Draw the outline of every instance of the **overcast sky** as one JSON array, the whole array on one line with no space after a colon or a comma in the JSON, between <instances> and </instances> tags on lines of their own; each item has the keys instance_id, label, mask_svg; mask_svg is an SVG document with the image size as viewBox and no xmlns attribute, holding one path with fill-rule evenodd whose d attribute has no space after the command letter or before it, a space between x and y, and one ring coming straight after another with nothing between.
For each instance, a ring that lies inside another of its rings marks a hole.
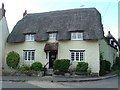
<instances>
[{"instance_id":1,"label":"overcast sky","mask_svg":"<svg viewBox=\"0 0 120 90\"><path fill-rule=\"evenodd\" d=\"M11 32L16 23L21 19L22 19L22 17L23 13L26 9L28 13L38 13L51 11L62 10L78 8L84 8L93 7L97 8L97 10L101 13L103 26L104 28L105 35L106 35L108 31L112 31L111 32L116 39L118 38L118 1L120 0L0 0L0 4L4 3L5 4L6 14L6 18L8 23L9 31Z\"/></svg>"}]
</instances>

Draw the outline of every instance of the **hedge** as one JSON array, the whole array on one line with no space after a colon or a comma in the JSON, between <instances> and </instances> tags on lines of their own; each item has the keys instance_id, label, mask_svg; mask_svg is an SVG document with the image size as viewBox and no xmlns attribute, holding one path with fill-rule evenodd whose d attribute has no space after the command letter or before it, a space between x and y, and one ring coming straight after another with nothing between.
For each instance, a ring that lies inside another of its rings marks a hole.
<instances>
[{"instance_id":1,"label":"hedge","mask_svg":"<svg viewBox=\"0 0 120 90\"><path fill-rule=\"evenodd\" d=\"M76 69L77 72L87 72L88 68L88 63L84 62L78 62Z\"/></svg>"},{"instance_id":2,"label":"hedge","mask_svg":"<svg viewBox=\"0 0 120 90\"><path fill-rule=\"evenodd\" d=\"M110 73L111 67L111 63L109 61L105 60L101 60L100 63L100 73L99 71L100 76L102 76L108 73L109 71Z\"/></svg>"},{"instance_id":3,"label":"hedge","mask_svg":"<svg viewBox=\"0 0 120 90\"><path fill-rule=\"evenodd\" d=\"M31 66L31 70L37 71L41 71L42 70L42 66L41 62L34 62Z\"/></svg>"},{"instance_id":4,"label":"hedge","mask_svg":"<svg viewBox=\"0 0 120 90\"><path fill-rule=\"evenodd\" d=\"M70 65L70 60L66 59L59 59L54 61L54 66L53 64L54 71L57 71L61 73L65 73L68 72L68 69Z\"/></svg>"}]
</instances>

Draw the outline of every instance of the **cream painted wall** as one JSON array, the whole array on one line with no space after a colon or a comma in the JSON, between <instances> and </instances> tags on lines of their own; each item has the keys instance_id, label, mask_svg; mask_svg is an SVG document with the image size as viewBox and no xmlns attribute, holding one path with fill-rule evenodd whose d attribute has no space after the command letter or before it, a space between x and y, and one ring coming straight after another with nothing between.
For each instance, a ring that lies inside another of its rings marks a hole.
<instances>
[{"instance_id":1,"label":"cream painted wall","mask_svg":"<svg viewBox=\"0 0 120 90\"><path fill-rule=\"evenodd\" d=\"M43 66L44 65L48 62L48 59L46 59L46 53L44 51L45 42L40 42L42 43L36 42L32 42L28 41L30 42L18 43L7 44L6 55L6 57L8 53L12 51L17 51L15 52L19 53L20 57L21 61L20 59L20 64L30 64L36 61L38 61L42 62ZM35 50L35 61L25 61L23 55L23 50ZM5 59L5 64L6 66L5 67L7 71L8 67L6 64L6 61Z\"/></svg>"},{"instance_id":2,"label":"cream painted wall","mask_svg":"<svg viewBox=\"0 0 120 90\"><path fill-rule=\"evenodd\" d=\"M0 21L0 42L1 40L0 47L0 61L2 62L1 65L0 64L1 68L0 69L1 69L3 65L2 64L4 62L5 58L5 54L6 42L7 38L9 34L9 32L7 22L5 17L3 17Z\"/></svg>"},{"instance_id":3,"label":"cream painted wall","mask_svg":"<svg viewBox=\"0 0 120 90\"><path fill-rule=\"evenodd\" d=\"M100 52L102 53L104 61L105 60L110 61L112 67L113 63L113 59L114 61L118 55L117 54L117 50L108 45L107 42L103 39L101 40L99 40L100 46Z\"/></svg>"},{"instance_id":4,"label":"cream painted wall","mask_svg":"<svg viewBox=\"0 0 120 90\"><path fill-rule=\"evenodd\" d=\"M93 41L89 40L91 41L59 41L58 54L57 58L62 59L71 59L71 54L69 50L85 50L85 62L88 62L89 63L89 67L91 68L93 72L98 73L99 73L99 46L98 41ZM20 63L30 64L34 62L30 62L26 61L26 63L23 59L23 50L35 50L35 61L39 61L42 62L43 66L44 65L49 61L49 58L46 59L46 53L44 51L44 47L46 43L47 42L23 42L25 43L20 43L14 44L16 43L11 44L7 44L6 55L7 57L7 53L9 53L11 51L15 51L20 54L21 60L20 60L21 62ZM76 63L77 62L73 62L73 68L74 66ZM6 64L6 69L8 69L7 65Z\"/></svg>"},{"instance_id":5,"label":"cream painted wall","mask_svg":"<svg viewBox=\"0 0 120 90\"><path fill-rule=\"evenodd\" d=\"M70 50L85 50L85 62L88 62L89 64L89 68L91 68L92 72L97 73L99 73L99 46L98 41L94 41L90 40L91 41L68 41L60 42L59 45L58 58L62 59L66 58L67 59L71 59L71 55ZM77 63L78 62L73 62L72 66L75 67Z\"/></svg>"}]
</instances>

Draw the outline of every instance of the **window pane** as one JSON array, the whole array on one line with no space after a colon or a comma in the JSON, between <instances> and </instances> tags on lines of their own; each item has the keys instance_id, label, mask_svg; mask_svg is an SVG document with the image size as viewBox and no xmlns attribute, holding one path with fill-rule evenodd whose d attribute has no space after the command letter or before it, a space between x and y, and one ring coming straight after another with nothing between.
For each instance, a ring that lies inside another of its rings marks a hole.
<instances>
[{"instance_id":1,"label":"window pane","mask_svg":"<svg viewBox=\"0 0 120 90\"><path fill-rule=\"evenodd\" d=\"M79 61L79 52L76 52L76 61Z\"/></svg>"},{"instance_id":2,"label":"window pane","mask_svg":"<svg viewBox=\"0 0 120 90\"><path fill-rule=\"evenodd\" d=\"M71 60L74 61L74 52L71 52Z\"/></svg>"},{"instance_id":3,"label":"window pane","mask_svg":"<svg viewBox=\"0 0 120 90\"><path fill-rule=\"evenodd\" d=\"M78 33L78 39L83 39L83 33Z\"/></svg>"},{"instance_id":4,"label":"window pane","mask_svg":"<svg viewBox=\"0 0 120 90\"><path fill-rule=\"evenodd\" d=\"M80 61L83 61L83 52L80 52Z\"/></svg>"},{"instance_id":5,"label":"window pane","mask_svg":"<svg viewBox=\"0 0 120 90\"><path fill-rule=\"evenodd\" d=\"M30 60L30 54L32 53L28 52L28 60Z\"/></svg>"},{"instance_id":6,"label":"window pane","mask_svg":"<svg viewBox=\"0 0 120 90\"><path fill-rule=\"evenodd\" d=\"M32 52L32 60L34 60L34 52Z\"/></svg>"},{"instance_id":7,"label":"window pane","mask_svg":"<svg viewBox=\"0 0 120 90\"><path fill-rule=\"evenodd\" d=\"M33 42L34 38L34 35L31 35L31 39Z\"/></svg>"},{"instance_id":8,"label":"window pane","mask_svg":"<svg viewBox=\"0 0 120 90\"><path fill-rule=\"evenodd\" d=\"M27 52L24 52L24 59L27 60Z\"/></svg>"}]
</instances>

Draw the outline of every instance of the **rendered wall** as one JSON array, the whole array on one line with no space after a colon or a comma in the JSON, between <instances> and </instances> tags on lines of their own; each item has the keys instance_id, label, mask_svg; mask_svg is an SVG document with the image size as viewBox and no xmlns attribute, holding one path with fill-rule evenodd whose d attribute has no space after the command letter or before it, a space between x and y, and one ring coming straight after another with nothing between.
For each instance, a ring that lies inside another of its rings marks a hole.
<instances>
[{"instance_id":1,"label":"rendered wall","mask_svg":"<svg viewBox=\"0 0 120 90\"><path fill-rule=\"evenodd\" d=\"M89 67L91 68L93 72L98 73L99 73L99 46L97 41L60 41L59 44L58 50L58 54L57 58L60 59L71 59L71 54L69 50L85 50L85 62L88 62L89 63ZM34 62L30 62L26 61L26 63L23 59L23 50L35 50L35 61L39 61L42 62L43 66L44 65L49 61L49 56L46 60L46 53L44 51L44 47L46 43L47 42L26 42L22 43L19 43L7 44L7 50L6 55L11 51L15 51L20 54L21 60L20 59L21 63L30 64ZM73 68L74 66L76 63L77 62L73 62ZM6 64L6 69L8 69L7 65Z\"/></svg>"},{"instance_id":2,"label":"rendered wall","mask_svg":"<svg viewBox=\"0 0 120 90\"><path fill-rule=\"evenodd\" d=\"M6 44L6 40L9 34L9 32L6 19L7 18L3 17L0 22L0 42L1 40L0 47L0 54L1 68L3 68L1 67L5 64L3 64L5 59L5 52Z\"/></svg>"},{"instance_id":3,"label":"rendered wall","mask_svg":"<svg viewBox=\"0 0 120 90\"><path fill-rule=\"evenodd\" d=\"M99 40L100 46L100 53L102 53L103 59L109 61L110 61L112 67L114 61L118 55L117 54L117 50L107 44L107 42L103 39L101 40Z\"/></svg>"}]
</instances>

